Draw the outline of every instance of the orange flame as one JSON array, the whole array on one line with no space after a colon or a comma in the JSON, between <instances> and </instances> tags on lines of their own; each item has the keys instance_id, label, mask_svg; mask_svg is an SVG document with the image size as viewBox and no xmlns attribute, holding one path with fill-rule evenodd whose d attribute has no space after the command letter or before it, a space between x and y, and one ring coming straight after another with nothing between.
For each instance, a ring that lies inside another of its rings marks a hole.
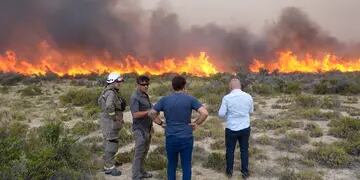
<instances>
[{"instance_id":1,"label":"orange flame","mask_svg":"<svg viewBox=\"0 0 360 180\"><path fill-rule=\"evenodd\" d=\"M282 73L301 72L310 73L325 72L337 70L343 72L349 72L360 71L360 59L350 60L341 59L335 55L331 54L327 54L321 58L314 58L311 54L307 54L304 59L300 59L295 55L294 55L292 51L285 51L279 53L279 57L277 60L267 63L257 59L254 59L253 63L249 67L250 71L255 72L259 72L260 69L266 69L272 72L272 71L277 70Z\"/></svg>"},{"instance_id":2,"label":"orange flame","mask_svg":"<svg viewBox=\"0 0 360 180\"><path fill-rule=\"evenodd\" d=\"M85 75L93 73L105 73L109 72L130 73L134 72L140 74L148 73L154 75L158 75L166 73L186 73L198 76L209 76L218 72L215 66L209 61L209 56L204 52L200 52L199 56L190 55L183 60L179 60L174 58L170 58L159 61L140 61L132 56L128 56L123 59L112 59L108 54L104 57L100 58L96 57L86 58L80 55L73 53L64 55L55 50L49 50L46 43L45 43L41 49L46 49L38 60L34 61L19 59L14 51L8 51L3 55L0 54L0 72L15 72L27 75L44 75L48 72L52 72L60 76L69 75L73 76L76 75Z\"/></svg>"}]
</instances>

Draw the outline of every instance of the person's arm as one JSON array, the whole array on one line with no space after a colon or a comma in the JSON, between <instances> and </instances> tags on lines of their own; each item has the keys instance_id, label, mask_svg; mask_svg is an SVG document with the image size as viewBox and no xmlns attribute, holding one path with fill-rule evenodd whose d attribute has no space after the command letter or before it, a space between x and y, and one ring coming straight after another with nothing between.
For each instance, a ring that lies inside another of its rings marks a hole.
<instances>
[{"instance_id":1,"label":"person's arm","mask_svg":"<svg viewBox=\"0 0 360 180\"><path fill-rule=\"evenodd\" d=\"M254 112L254 108L253 99L254 98L250 97L250 111L249 112L250 114Z\"/></svg>"},{"instance_id":2,"label":"person's arm","mask_svg":"<svg viewBox=\"0 0 360 180\"><path fill-rule=\"evenodd\" d=\"M202 106L197 110L199 114L199 115L195 121L193 122L196 123L198 125L200 125L205 121L208 116L208 112L206 108L203 106Z\"/></svg>"},{"instance_id":3,"label":"person's arm","mask_svg":"<svg viewBox=\"0 0 360 180\"><path fill-rule=\"evenodd\" d=\"M199 114L199 115L196 120L190 123L190 127L191 125L193 129L194 130L205 121L208 116L208 112L206 108L204 107L206 106L201 105L199 101L194 98L192 101L192 108L196 110Z\"/></svg>"},{"instance_id":4,"label":"person's arm","mask_svg":"<svg viewBox=\"0 0 360 180\"><path fill-rule=\"evenodd\" d=\"M152 121L159 125L163 127L165 127L165 126L164 122L160 119L159 115L161 110L163 110L163 99L159 99L161 100L156 104L155 105L152 109L148 111L148 116L154 120Z\"/></svg>"},{"instance_id":5,"label":"person's arm","mask_svg":"<svg viewBox=\"0 0 360 180\"><path fill-rule=\"evenodd\" d=\"M152 110L148 111L148 116L152 118L154 120L152 121L159 125L164 127L164 122L160 119L159 115L160 113L154 109L150 109Z\"/></svg>"},{"instance_id":6,"label":"person's arm","mask_svg":"<svg viewBox=\"0 0 360 180\"><path fill-rule=\"evenodd\" d=\"M133 118L137 118L135 119L142 118L148 116L148 111L139 111L139 101L136 97L132 96L130 100L130 108Z\"/></svg>"},{"instance_id":7,"label":"person's arm","mask_svg":"<svg viewBox=\"0 0 360 180\"><path fill-rule=\"evenodd\" d=\"M224 96L222 100L222 101L218 114L219 117L224 118L226 117L227 111L227 102Z\"/></svg>"},{"instance_id":8,"label":"person's arm","mask_svg":"<svg viewBox=\"0 0 360 180\"><path fill-rule=\"evenodd\" d=\"M111 119L115 120L115 114L116 116L115 109L115 104L114 106L115 96L116 96L114 92L110 91L107 91L104 96L105 96L105 111L109 116Z\"/></svg>"}]
</instances>

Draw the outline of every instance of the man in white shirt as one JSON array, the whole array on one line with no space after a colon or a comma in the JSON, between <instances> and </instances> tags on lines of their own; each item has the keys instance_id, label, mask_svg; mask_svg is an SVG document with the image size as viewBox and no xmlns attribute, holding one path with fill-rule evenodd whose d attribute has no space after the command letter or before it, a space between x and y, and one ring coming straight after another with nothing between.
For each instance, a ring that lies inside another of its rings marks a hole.
<instances>
[{"instance_id":1,"label":"man in white shirt","mask_svg":"<svg viewBox=\"0 0 360 180\"><path fill-rule=\"evenodd\" d=\"M253 111L253 98L247 93L241 90L241 84L239 78L233 77L230 82L230 88L231 92L223 97L221 106L219 110L218 115L226 121L225 137L226 147L226 173L228 177L231 177L233 173L234 153L237 141L239 141L241 156L241 170L243 178L247 178L249 176L248 165L248 153L250 130L250 115Z\"/></svg>"}]
</instances>

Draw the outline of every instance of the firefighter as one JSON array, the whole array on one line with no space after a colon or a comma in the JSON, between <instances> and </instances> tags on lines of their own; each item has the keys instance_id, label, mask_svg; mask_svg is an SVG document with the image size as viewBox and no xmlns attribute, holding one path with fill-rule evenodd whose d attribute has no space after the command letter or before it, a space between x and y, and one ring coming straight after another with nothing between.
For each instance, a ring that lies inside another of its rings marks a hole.
<instances>
[{"instance_id":1,"label":"firefighter","mask_svg":"<svg viewBox=\"0 0 360 180\"><path fill-rule=\"evenodd\" d=\"M123 119L123 111L125 110L126 104L125 99L119 95L119 89L121 84L124 80L120 74L112 72L108 75L107 80L107 84L105 88L98 99L98 103L101 108L100 119L100 123L103 136L104 140L104 157L103 155L104 163L104 168L105 174L116 176L120 176L122 172L115 168L115 162L114 158L117 151L119 147L119 132L124 122Z\"/></svg>"}]
</instances>

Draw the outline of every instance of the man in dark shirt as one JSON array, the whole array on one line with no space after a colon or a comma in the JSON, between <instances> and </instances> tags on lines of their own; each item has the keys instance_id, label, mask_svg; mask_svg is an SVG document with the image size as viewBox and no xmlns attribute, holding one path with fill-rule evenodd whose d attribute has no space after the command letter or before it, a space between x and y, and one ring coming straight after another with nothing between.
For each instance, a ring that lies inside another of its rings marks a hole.
<instances>
[{"instance_id":1,"label":"man in dark shirt","mask_svg":"<svg viewBox=\"0 0 360 180\"><path fill-rule=\"evenodd\" d=\"M163 123L159 118L159 112L163 110L166 121L165 131L166 139L166 148L168 164L167 173L168 180L176 180L176 171L178 160L178 156L180 155L183 174L183 180L191 180L191 164L193 145L193 131L208 117L208 113L205 107L201 105L197 99L185 93L184 89L186 82L185 78L181 76L175 76L172 81L172 85L175 92L168 96L161 98L160 100L149 113L149 117L150 115L158 125L163 125ZM199 114L198 118L192 122L191 119L192 110L196 110Z\"/></svg>"},{"instance_id":2,"label":"man in dark shirt","mask_svg":"<svg viewBox=\"0 0 360 180\"><path fill-rule=\"evenodd\" d=\"M152 119L148 116L148 112L152 107L149 97L147 93L149 85L149 81L150 81L149 77L142 75L137 78L137 87L136 91L132 95L130 101L130 108L133 118L133 123L132 128L135 140L135 148L134 157L132 165L132 179L137 180L145 178L149 178L153 175L144 170L144 161L148 152L150 145L151 139Z\"/></svg>"}]
</instances>

